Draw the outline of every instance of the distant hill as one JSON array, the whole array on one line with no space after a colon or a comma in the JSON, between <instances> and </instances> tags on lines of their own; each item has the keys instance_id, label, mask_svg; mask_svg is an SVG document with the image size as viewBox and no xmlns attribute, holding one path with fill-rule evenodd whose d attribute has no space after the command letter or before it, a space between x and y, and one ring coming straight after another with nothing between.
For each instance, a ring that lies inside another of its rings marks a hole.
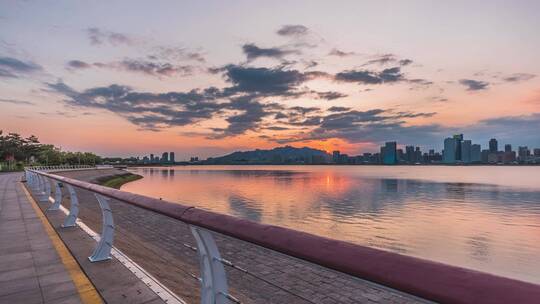
<instances>
[{"instance_id":1,"label":"distant hill","mask_svg":"<svg viewBox=\"0 0 540 304\"><path fill-rule=\"evenodd\" d=\"M209 158L202 163L209 164L310 164L327 163L332 157L324 151L306 147L298 148L287 146L283 147L279 147L269 150L262 150L258 149L251 151L240 151L219 157Z\"/></svg>"}]
</instances>

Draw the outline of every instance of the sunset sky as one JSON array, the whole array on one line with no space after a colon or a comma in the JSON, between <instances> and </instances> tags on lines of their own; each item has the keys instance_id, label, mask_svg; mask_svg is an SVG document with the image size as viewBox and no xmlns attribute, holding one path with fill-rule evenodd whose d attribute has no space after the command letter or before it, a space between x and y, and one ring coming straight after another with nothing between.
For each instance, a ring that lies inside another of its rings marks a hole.
<instances>
[{"instance_id":1,"label":"sunset sky","mask_svg":"<svg viewBox=\"0 0 540 304\"><path fill-rule=\"evenodd\" d=\"M459 132L486 148L489 139L494 136L499 142L540 148L540 1L175 1L0 1L0 130L39 136L42 142L51 143L71 151L92 151L105 156L137 156L174 150L179 161L191 156L208 157L233 151L286 145L315 147L329 151L336 149L352 154L377 151L380 144L389 140L441 150L444 137Z\"/></svg>"}]
</instances>

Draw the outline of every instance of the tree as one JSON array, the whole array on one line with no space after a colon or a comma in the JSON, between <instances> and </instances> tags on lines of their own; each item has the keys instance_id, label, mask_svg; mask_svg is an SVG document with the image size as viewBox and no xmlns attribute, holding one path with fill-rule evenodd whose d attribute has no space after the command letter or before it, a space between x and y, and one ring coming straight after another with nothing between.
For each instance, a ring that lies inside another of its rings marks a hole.
<instances>
[{"instance_id":1,"label":"tree","mask_svg":"<svg viewBox=\"0 0 540 304\"><path fill-rule=\"evenodd\" d=\"M22 137L16 133L9 133L3 136L3 131L0 129L0 161L7 161L10 168L13 169L16 163L23 164L30 164L33 157L35 158L38 164L46 165L77 164L93 165L101 163L101 157L89 152L65 152L51 144L41 144L36 136L32 135L27 138Z\"/></svg>"}]
</instances>

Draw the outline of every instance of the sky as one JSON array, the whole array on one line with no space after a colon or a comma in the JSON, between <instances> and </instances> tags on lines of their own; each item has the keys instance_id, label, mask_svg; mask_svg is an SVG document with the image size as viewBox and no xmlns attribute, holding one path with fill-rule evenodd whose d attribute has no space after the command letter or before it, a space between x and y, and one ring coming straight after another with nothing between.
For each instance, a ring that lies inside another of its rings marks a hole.
<instances>
[{"instance_id":1,"label":"sky","mask_svg":"<svg viewBox=\"0 0 540 304\"><path fill-rule=\"evenodd\" d=\"M397 141L399 146L412 145L440 150L445 137L460 133L485 147L492 136L504 145L540 147L540 1L272 1L10 1L0 0L0 129L28 136L33 133L42 141L73 151L92 151L105 156L140 156L174 150L178 160L219 155L234 151L290 145L300 147L306 146L331 151L337 149L350 154L376 151L384 141Z\"/></svg>"}]
</instances>

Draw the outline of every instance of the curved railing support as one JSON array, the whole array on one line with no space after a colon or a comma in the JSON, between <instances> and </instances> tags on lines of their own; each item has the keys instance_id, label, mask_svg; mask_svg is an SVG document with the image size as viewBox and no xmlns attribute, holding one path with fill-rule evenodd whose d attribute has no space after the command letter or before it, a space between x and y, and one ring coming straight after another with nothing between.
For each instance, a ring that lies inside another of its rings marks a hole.
<instances>
[{"instance_id":1,"label":"curved railing support","mask_svg":"<svg viewBox=\"0 0 540 304\"><path fill-rule=\"evenodd\" d=\"M36 189L37 195L41 195L41 194L43 191L43 177L40 175L36 173L35 172L36 176Z\"/></svg>"},{"instance_id":2,"label":"curved railing support","mask_svg":"<svg viewBox=\"0 0 540 304\"><path fill-rule=\"evenodd\" d=\"M53 203L53 204L47 209L52 211L57 210L59 210L61 204L62 198L62 192L61 188L62 184L61 182L55 181L55 195Z\"/></svg>"},{"instance_id":3,"label":"curved railing support","mask_svg":"<svg viewBox=\"0 0 540 304\"><path fill-rule=\"evenodd\" d=\"M44 178L45 186L45 192L42 199L42 202L49 202L52 200L51 193L52 195L51 180L47 177Z\"/></svg>"},{"instance_id":4,"label":"curved railing support","mask_svg":"<svg viewBox=\"0 0 540 304\"><path fill-rule=\"evenodd\" d=\"M28 184L31 190L34 191L36 186L35 181L35 173L29 170L27 170L29 179Z\"/></svg>"},{"instance_id":5,"label":"curved railing support","mask_svg":"<svg viewBox=\"0 0 540 304\"><path fill-rule=\"evenodd\" d=\"M61 227L72 227L76 226L76 222L79 212L79 204L77 194L73 186L66 184L70 197L70 206L69 213L66 217Z\"/></svg>"},{"instance_id":6,"label":"curved railing support","mask_svg":"<svg viewBox=\"0 0 540 304\"><path fill-rule=\"evenodd\" d=\"M48 178L40 175L40 186L39 191L37 195L38 201L43 203L45 202L49 202L49 198L51 193L51 187L50 182Z\"/></svg>"},{"instance_id":7,"label":"curved railing support","mask_svg":"<svg viewBox=\"0 0 540 304\"><path fill-rule=\"evenodd\" d=\"M95 249L93 253L89 258L90 262L95 262L107 260L111 259L110 253L113 245L114 235L114 229L115 229L113 220L112 211L109 205L109 198L103 196L98 194L95 194L100 206L102 213L102 231L99 242Z\"/></svg>"},{"instance_id":8,"label":"curved railing support","mask_svg":"<svg viewBox=\"0 0 540 304\"><path fill-rule=\"evenodd\" d=\"M201 304L226 304L230 303L228 299L228 288L226 274L223 266L218 248L211 233L204 229L190 225L191 232L195 238L197 245L197 250L199 257L201 276Z\"/></svg>"}]
</instances>

